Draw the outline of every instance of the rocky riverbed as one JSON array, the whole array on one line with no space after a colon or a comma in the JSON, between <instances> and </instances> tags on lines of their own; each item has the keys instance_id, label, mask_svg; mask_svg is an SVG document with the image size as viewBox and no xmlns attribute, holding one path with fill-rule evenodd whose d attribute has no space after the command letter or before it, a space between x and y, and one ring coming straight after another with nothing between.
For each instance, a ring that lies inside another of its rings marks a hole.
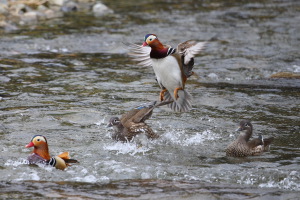
<instances>
[{"instance_id":1,"label":"rocky riverbed","mask_svg":"<svg viewBox=\"0 0 300 200\"><path fill-rule=\"evenodd\" d=\"M105 15L114 13L113 11L101 2L94 0L14 0L9 1L5 0L0 0L0 27L8 31L19 29L18 28L19 25L31 25L41 23L46 20L63 17L65 13L74 12L80 12L91 13L92 15L99 16Z\"/></svg>"}]
</instances>

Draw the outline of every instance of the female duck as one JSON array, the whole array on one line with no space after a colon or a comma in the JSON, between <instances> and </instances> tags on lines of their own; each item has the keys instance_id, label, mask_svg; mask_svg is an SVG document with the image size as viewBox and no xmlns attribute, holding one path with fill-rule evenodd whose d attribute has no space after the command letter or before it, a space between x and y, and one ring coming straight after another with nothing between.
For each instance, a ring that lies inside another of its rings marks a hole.
<instances>
[{"instance_id":1,"label":"female duck","mask_svg":"<svg viewBox=\"0 0 300 200\"><path fill-rule=\"evenodd\" d=\"M250 121L248 120L243 120L240 122L240 126L237 130L237 131L241 131L241 133L236 140L229 144L226 150L226 154L227 156L236 157L242 157L260 155L265 151L268 151L270 145L274 138L272 137L264 139L261 134L258 138L251 139L250 141L250 137L252 136L253 127Z\"/></svg>"}]
</instances>

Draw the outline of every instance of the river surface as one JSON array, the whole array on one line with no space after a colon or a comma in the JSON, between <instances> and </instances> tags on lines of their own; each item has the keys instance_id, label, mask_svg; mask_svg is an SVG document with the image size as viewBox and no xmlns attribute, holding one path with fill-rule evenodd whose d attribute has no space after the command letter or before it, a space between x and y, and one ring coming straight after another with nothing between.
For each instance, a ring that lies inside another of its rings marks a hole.
<instances>
[{"instance_id":1,"label":"river surface","mask_svg":"<svg viewBox=\"0 0 300 200\"><path fill-rule=\"evenodd\" d=\"M300 79L284 78L269 78L276 73L284 72L300 74L300 1L295 1L175 1L104 1L106 5L114 10L114 14L97 18L87 13L66 14L61 18L46 21L11 32L0 31L0 120L0 181L1 199L164 199L300 199ZM153 69L140 67L127 56L127 51L122 42L142 43L146 33L156 33L162 42L173 45L191 39L210 41L205 51L196 57L194 70L197 75L190 78L185 88L193 95L193 110L186 113L174 113L166 107L157 108L147 123L160 135L159 139L142 144L116 142L111 139L112 129L106 127L110 117L119 116L137 105L157 100L160 90L155 80ZM240 119L249 119L253 122L255 138L261 132L266 138L272 135L275 139L270 151L261 156L245 158L227 158L224 151L227 145L237 137L235 130ZM32 150L24 148L35 134L41 134L47 137L51 154L55 155L68 150L72 157L79 160L80 164L73 165L64 171L42 166L37 167L26 165L26 159Z\"/></svg>"}]
</instances>

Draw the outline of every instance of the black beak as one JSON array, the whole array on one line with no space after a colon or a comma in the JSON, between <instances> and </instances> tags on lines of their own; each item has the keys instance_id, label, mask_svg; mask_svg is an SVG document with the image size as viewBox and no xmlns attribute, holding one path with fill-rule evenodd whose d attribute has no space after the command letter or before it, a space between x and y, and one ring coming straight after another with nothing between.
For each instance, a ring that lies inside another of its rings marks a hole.
<instances>
[{"instance_id":1,"label":"black beak","mask_svg":"<svg viewBox=\"0 0 300 200\"><path fill-rule=\"evenodd\" d=\"M242 128L240 126L237 130L236 128L236 131L242 131Z\"/></svg>"},{"instance_id":2,"label":"black beak","mask_svg":"<svg viewBox=\"0 0 300 200\"><path fill-rule=\"evenodd\" d=\"M107 126L108 127L112 127L114 125L112 123L108 123Z\"/></svg>"}]
</instances>

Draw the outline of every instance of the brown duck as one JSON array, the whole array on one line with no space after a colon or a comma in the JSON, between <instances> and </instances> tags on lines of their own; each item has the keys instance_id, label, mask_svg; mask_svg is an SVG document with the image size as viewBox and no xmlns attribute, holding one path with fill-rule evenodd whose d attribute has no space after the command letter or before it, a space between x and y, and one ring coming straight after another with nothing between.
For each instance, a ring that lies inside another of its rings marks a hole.
<instances>
[{"instance_id":1,"label":"brown duck","mask_svg":"<svg viewBox=\"0 0 300 200\"><path fill-rule=\"evenodd\" d=\"M121 120L117 117L113 117L109 120L108 127L113 127L115 132L112 134L112 138L118 141L132 141L133 138L138 135L144 133L147 137L149 139L154 139L159 137L159 135L154 132L151 127L148 126L145 122L145 121L151 117L154 108L171 103L173 101L167 101L169 102L164 101L160 103L156 104L156 101L149 104L139 106L122 115Z\"/></svg>"},{"instance_id":2,"label":"brown duck","mask_svg":"<svg viewBox=\"0 0 300 200\"><path fill-rule=\"evenodd\" d=\"M250 121L248 120L243 120L240 122L240 126L237 130L237 131L241 131L241 133L236 140L229 144L226 150L226 154L227 156L236 157L241 157L252 156L261 155L264 151L268 151L271 143L272 142L274 138L272 137L266 138L264 139L261 134L258 138L251 139L250 141L250 137L252 136L253 127Z\"/></svg>"}]
</instances>

